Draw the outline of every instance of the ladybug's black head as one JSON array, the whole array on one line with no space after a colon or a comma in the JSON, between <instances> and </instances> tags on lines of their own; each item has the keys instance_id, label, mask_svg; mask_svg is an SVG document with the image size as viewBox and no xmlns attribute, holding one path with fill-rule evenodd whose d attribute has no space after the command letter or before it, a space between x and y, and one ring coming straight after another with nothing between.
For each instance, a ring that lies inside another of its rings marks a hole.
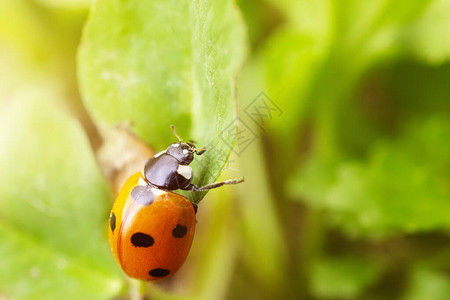
<instances>
[{"instance_id":1,"label":"ladybug's black head","mask_svg":"<svg viewBox=\"0 0 450 300\"><path fill-rule=\"evenodd\" d=\"M178 143L174 143L169 146L166 151L166 153L172 156L177 159L180 163L184 165L188 165L193 161L194 157L194 153L198 155L202 154L206 151L205 147L198 149L195 146L192 142L184 143L179 136L175 133L174 126L172 125L171 127L174 134L178 139L179 141Z\"/></svg>"},{"instance_id":2,"label":"ladybug's black head","mask_svg":"<svg viewBox=\"0 0 450 300\"><path fill-rule=\"evenodd\" d=\"M174 143L172 144L167 148L166 153L172 156L178 160L181 164L185 165L189 165L192 161L194 157L193 153L194 155L195 148L193 149L189 144L179 142L181 143Z\"/></svg>"}]
</instances>

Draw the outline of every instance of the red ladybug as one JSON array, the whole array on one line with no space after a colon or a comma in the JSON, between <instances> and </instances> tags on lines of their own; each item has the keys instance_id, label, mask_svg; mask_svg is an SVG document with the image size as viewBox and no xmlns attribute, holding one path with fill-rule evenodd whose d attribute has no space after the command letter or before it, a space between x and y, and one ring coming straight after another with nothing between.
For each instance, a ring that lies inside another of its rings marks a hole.
<instances>
[{"instance_id":1,"label":"red ladybug","mask_svg":"<svg viewBox=\"0 0 450 300\"><path fill-rule=\"evenodd\" d=\"M191 202L184 196L171 192L178 189L193 191L204 191L219 187L225 184L236 184L244 180L227 180L200 187L192 184L193 170L189 165L194 158L194 154L200 155L206 152L205 148L198 149L191 143L183 143L172 127L173 132L180 142L171 144L166 150L157 154L146 163L143 174L139 172L131 176L127 181L120 192L114 204L110 215L109 238L112 251L117 261L127 275L131 277L143 280L157 280L171 276L182 266L187 256L193 240L195 229L197 205Z\"/></svg>"}]
</instances>

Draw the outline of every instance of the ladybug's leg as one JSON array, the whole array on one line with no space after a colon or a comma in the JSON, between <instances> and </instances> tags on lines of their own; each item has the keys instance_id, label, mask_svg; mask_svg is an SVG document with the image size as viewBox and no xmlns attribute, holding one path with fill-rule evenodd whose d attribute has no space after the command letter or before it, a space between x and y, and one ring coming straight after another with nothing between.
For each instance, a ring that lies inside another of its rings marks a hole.
<instances>
[{"instance_id":1,"label":"ladybug's leg","mask_svg":"<svg viewBox=\"0 0 450 300\"><path fill-rule=\"evenodd\" d=\"M220 182L218 182L207 185L200 187L195 186L197 185L191 184L185 188L183 188L183 190L194 191L204 191L220 187L224 185L236 184L240 183L244 181L244 179L239 180L235 179L231 180L227 180Z\"/></svg>"}]
</instances>

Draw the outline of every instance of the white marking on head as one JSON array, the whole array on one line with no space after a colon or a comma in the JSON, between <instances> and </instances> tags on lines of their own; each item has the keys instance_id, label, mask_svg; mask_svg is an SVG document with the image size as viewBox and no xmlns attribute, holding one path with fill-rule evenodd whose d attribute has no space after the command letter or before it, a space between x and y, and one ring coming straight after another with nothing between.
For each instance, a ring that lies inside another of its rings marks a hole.
<instances>
[{"instance_id":1,"label":"white marking on head","mask_svg":"<svg viewBox=\"0 0 450 300\"><path fill-rule=\"evenodd\" d=\"M187 179L191 179L193 175L193 171L191 166L183 165L179 165L178 170L177 168L177 173Z\"/></svg>"},{"instance_id":2,"label":"white marking on head","mask_svg":"<svg viewBox=\"0 0 450 300\"><path fill-rule=\"evenodd\" d=\"M175 147L177 147L181 146L177 143L176 143L171 146Z\"/></svg>"},{"instance_id":3,"label":"white marking on head","mask_svg":"<svg viewBox=\"0 0 450 300\"><path fill-rule=\"evenodd\" d=\"M188 152L187 148L186 150L185 148L183 151L183 154L187 154Z\"/></svg>"}]
</instances>

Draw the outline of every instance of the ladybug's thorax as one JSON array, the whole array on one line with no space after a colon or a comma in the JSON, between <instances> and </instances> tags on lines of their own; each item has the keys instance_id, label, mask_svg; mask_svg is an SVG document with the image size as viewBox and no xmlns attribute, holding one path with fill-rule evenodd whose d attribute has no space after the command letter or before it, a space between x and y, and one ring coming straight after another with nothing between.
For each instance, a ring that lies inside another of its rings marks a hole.
<instances>
[{"instance_id":1,"label":"ladybug's thorax","mask_svg":"<svg viewBox=\"0 0 450 300\"><path fill-rule=\"evenodd\" d=\"M169 146L166 151L166 154L172 156L180 162L180 164L184 165L188 165L193 161L194 157L194 152L195 148L190 145L186 143L178 142L180 143L174 143Z\"/></svg>"},{"instance_id":2,"label":"ladybug's thorax","mask_svg":"<svg viewBox=\"0 0 450 300\"><path fill-rule=\"evenodd\" d=\"M153 186L166 190L186 189L191 183L193 176L193 171L191 166L189 165L193 160L196 149L193 144L180 142L178 143L174 143L169 146L166 151L159 153L147 161L144 167L144 175L147 182Z\"/></svg>"}]
</instances>

